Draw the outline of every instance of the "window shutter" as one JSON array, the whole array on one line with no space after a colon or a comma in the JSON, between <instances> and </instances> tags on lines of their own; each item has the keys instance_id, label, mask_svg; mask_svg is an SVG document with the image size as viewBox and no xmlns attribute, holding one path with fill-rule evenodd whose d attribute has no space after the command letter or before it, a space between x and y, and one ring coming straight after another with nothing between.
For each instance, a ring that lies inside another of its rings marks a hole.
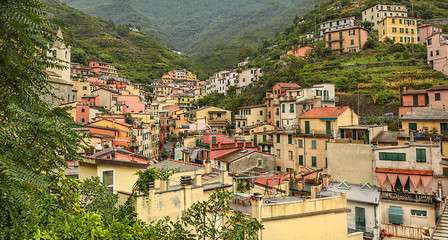
<instances>
[{"instance_id":1,"label":"window shutter","mask_svg":"<svg viewBox=\"0 0 448 240\"><path fill-rule=\"evenodd\" d=\"M303 155L299 155L299 165L304 165L303 162ZM447 167L447 169L448 169L448 168Z\"/></svg>"}]
</instances>

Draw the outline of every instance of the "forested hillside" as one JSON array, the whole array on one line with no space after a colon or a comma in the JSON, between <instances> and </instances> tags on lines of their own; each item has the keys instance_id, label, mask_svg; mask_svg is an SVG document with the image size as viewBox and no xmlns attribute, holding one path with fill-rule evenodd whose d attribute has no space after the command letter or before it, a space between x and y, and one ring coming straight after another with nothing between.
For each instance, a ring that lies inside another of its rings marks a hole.
<instances>
[{"instance_id":1,"label":"forested hillside","mask_svg":"<svg viewBox=\"0 0 448 240\"><path fill-rule=\"evenodd\" d=\"M162 1L156 0L145 1L141 0L132 0L128 1L116 0L61 0L74 7L94 16L99 16L104 19L111 19L118 24L131 24L140 26L144 31L153 34L156 39L160 40L168 46L191 55L199 66L209 74L215 71L233 66L238 60L240 49L244 46L254 48L263 41L273 37L275 32L280 31L297 15L301 16L311 9L317 3L323 1L297 0L196 0L189 1L167 0Z\"/></svg>"},{"instance_id":2,"label":"forested hillside","mask_svg":"<svg viewBox=\"0 0 448 240\"><path fill-rule=\"evenodd\" d=\"M301 37L306 34L312 34L320 22L350 16L356 16L359 20L362 10L379 2L374 0L362 1L333 0L317 6L301 18L296 18L280 33L270 40L264 41L252 55L250 66L256 66L264 68L264 74L259 81L243 94L227 97L216 94L208 96L199 102L200 105L215 105L235 110L234 106L239 104L246 105L260 104L265 102L264 96L267 91L271 91L273 86L277 82L294 82L303 87L309 87L313 84L325 82L334 82L339 100L338 105L348 105L357 110L358 106L358 95L360 114L365 117L380 115L386 111L395 112L400 104L400 92L404 87L416 89L423 89L436 84L448 84L448 78L441 73L434 70L427 64L426 46L419 44L410 45L396 44L390 42L378 43L374 40L376 33L372 31L368 42L361 53L353 53L335 54L325 47L324 41L312 42ZM448 8L444 1L415 1L395 1L406 5L411 10L410 15L438 18L448 17ZM308 59L298 59L294 57L279 59L286 50L309 44L315 48L314 52ZM448 26L442 26L447 32Z\"/></svg>"},{"instance_id":3,"label":"forested hillside","mask_svg":"<svg viewBox=\"0 0 448 240\"><path fill-rule=\"evenodd\" d=\"M175 69L181 69L185 68L197 73L198 71L189 60L183 58L175 53L170 49L145 34L132 32L128 30L128 26L124 25L115 25L113 22L95 18L78 10L72 8L56 0L42 0L48 7L47 12L49 12L48 18L51 22L55 23L64 28L63 30L64 36L68 41L72 48L72 61L85 64L92 60L108 62L116 65L119 75L126 77L137 82L150 82L152 79L161 77L165 72Z\"/></svg>"}]
</instances>

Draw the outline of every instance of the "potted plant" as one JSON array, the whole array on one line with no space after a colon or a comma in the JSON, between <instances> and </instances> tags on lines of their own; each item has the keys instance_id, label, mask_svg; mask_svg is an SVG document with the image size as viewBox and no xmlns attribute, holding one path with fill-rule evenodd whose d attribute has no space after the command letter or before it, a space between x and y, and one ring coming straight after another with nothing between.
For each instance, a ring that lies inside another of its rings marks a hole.
<instances>
[{"instance_id":1,"label":"potted plant","mask_svg":"<svg viewBox=\"0 0 448 240\"><path fill-rule=\"evenodd\" d=\"M422 238L423 240L428 239L430 239L430 235L431 235L429 231L429 229L424 229L422 232Z\"/></svg>"},{"instance_id":2,"label":"potted plant","mask_svg":"<svg viewBox=\"0 0 448 240\"><path fill-rule=\"evenodd\" d=\"M139 177L135 184L135 188L134 190L138 191L144 194L144 195L148 195L150 189L153 189L155 180L161 179L162 180L166 180L171 176L178 170L176 169L167 169L153 168L149 168L143 171L139 170L133 175L138 175Z\"/></svg>"}]
</instances>

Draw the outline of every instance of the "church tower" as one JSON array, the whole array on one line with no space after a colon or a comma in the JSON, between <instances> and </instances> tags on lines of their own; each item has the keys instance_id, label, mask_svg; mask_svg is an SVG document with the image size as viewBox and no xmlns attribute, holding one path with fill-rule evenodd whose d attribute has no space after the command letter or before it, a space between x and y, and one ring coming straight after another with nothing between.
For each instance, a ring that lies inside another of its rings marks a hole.
<instances>
[{"instance_id":1,"label":"church tower","mask_svg":"<svg viewBox=\"0 0 448 240\"><path fill-rule=\"evenodd\" d=\"M49 54L65 62L59 64L65 67L64 69L49 68L47 70L55 73L61 77L61 80L67 83L70 83L70 66L71 52L71 48L69 45L68 47L63 43L59 41L55 41L50 49L51 51ZM61 39L63 39L63 37L61 29L60 28L57 32L57 36Z\"/></svg>"}]
</instances>

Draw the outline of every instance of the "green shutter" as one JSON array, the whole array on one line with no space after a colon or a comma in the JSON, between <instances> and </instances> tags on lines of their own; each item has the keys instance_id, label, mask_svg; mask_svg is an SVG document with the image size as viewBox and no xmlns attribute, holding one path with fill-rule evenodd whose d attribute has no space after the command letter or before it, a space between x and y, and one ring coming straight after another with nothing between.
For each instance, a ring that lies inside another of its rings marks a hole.
<instances>
[{"instance_id":1,"label":"green shutter","mask_svg":"<svg viewBox=\"0 0 448 240\"><path fill-rule=\"evenodd\" d=\"M317 148L316 145L316 140L312 140L312 149L316 149Z\"/></svg>"},{"instance_id":2,"label":"green shutter","mask_svg":"<svg viewBox=\"0 0 448 240\"><path fill-rule=\"evenodd\" d=\"M398 225L402 224L403 215L402 208L398 206L390 206L389 209L389 223L393 224L397 224Z\"/></svg>"},{"instance_id":3,"label":"green shutter","mask_svg":"<svg viewBox=\"0 0 448 240\"><path fill-rule=\"evenodd\" d=\"M325 148L327 151L327 145L329 141L327 141L329 140L325 141Z\"/></svg>"},{"instance_id":4,"label":"green shutter","mask_svg":"<svg viewBox=\"0 0 448 240\"><path fill-rule=\"evenodd\" d=\"M406 153L396 153L384 152L380 152L379 155L379 160L392 161L406 161Z\"/></svg>"},{"instance_id":5,"label":"green shutter","mask_svg":"<svg viewBox=\"0 0 448 240\"><path fill-rule=\"evenodd\" d=\"M258 145L257 140L257 135L254 135L254 145Z\"/></svg>"},{"instance_id":6,"label":"green shutter","mask_svg":"<svg viewBox=\"0 0 448 240\"><path fill-rule=\"evenodd\" d=\"M285 104L282 104L282 111L284 114L285 110Z\"/></svg>"},{"instance_id":7,"label":"green shutter","mask_svg":"<svg viewBox=\"0 0 448 240\"><path fill-rule=\"evenodd\" d=\"M266 141L266 135L263 135L263 142Z\"/></svg>"},{"instance_id":8,"label":"green shutter","mask_svg":"<svg viewBox=\"0 0 448 240\"><path fill-rule=\"evenodd\" d=\"M427 216L427 211L417 210L411 210L411 214L419 215L423 216Z\"/></svg>"},{"instance_id":9,"label":"green shutter","mask_svg":"<svg viewBox=\"0 0 448 240\"><path fill-rule=\"evenodd\" d=\"M299 155L299 165L304 165L303 160L303 155ZM448 168L447 167L447 169L448 169Z\"/></svg>"},{"instance_id":10,"label":"green shutter","mask_svg":"<svg viewBox=\"0 0 448 240\"><path fill-rule=\"evenodd\" d=\"M325 167L328 168L328 161L326 156L325 161Z\"/></svg>"},{"instance_id":11,"label":"green shutter","mask_svg":"<svg viewBox=\"0 0 448 240\"><path fill-rule=\"evenodd\" d=\"M292 144L292 135L288 135L288 144Z\"/></svg>"},{"instance_id":12,"label":"green shutter","mask_svg":"<svg viewBox=\"0 0 448 240\"><path fill-rule=\"evenodd\" d=\"M298 146L299 148L303 148L303 141L304 140L300 139L298 141Z\"/></svg>"},{"instance_id":13,"label":"green shutter","mask_svg":"<svg viewBox=\"0 0 448 240\"><path fill-rule=\"evenodd\" d=\"M216 144L216 136L212 136L212 144Z\"/></svg>"},{"instance_id":14,"label":"green shutter","mask_svg":"<svg viewBox=\"0 0 448 240\"><path fill-rule=\"evenodd\" d=\"M331 121L326 121L326 135L331 135Z\"/></svg>"},{"instance_id":15,"label":"green shutter","mask_svg":"<svg viewBox=\"0 0 448 240\"><path fill-rule=\"evenodd\" d=\"M444 176L448 176L448 167L444 167L443 170L443 174Z\"/></svg>"},{"instance_id":16,"label":"green shutter","mask_svg":"<svg viewBox=\"0 0 448 240\"><path fill-rule=\"evenodd\" d=\"M305 134L310 134L310 122L309 121L305 121Z\"/></svg>"},{"instance_id":17,"label":"green shutter","mask_svg":"<svg viewBox=\"0 0 448 240\"><path fill-rule=\"evenodd\" d=\"M312 159L312 166L315 167L317 166L317 161L315 156L313 156Z\"/></svg>"},{"instance_id":18,"label":"green shutter","mask_svg":"<svg viewBox=\"0 0 448 240\"><path fill-rule=\"evenodd\" d=\"M426 162L426 149L416 149L417 158L417 162Z\"/></svg>"},{"instance_id":19,"label":"green shutter","mask_svg":"<svg viewBox=\"0 0 448 240\"><path fill-rule=\"evenodd\" d=\"M277 134L277 143L280 143L280 134Z\"/></svg>"},{"instance_id":20,"label":"green shutter","mask_svg":"<svg viewBox=\"0 0 448 240\"><path fill-rule=\"evenodd\" d=\"M290 104L290 112L294 112L294 104Z\"/></svg>"}]
</instances>

